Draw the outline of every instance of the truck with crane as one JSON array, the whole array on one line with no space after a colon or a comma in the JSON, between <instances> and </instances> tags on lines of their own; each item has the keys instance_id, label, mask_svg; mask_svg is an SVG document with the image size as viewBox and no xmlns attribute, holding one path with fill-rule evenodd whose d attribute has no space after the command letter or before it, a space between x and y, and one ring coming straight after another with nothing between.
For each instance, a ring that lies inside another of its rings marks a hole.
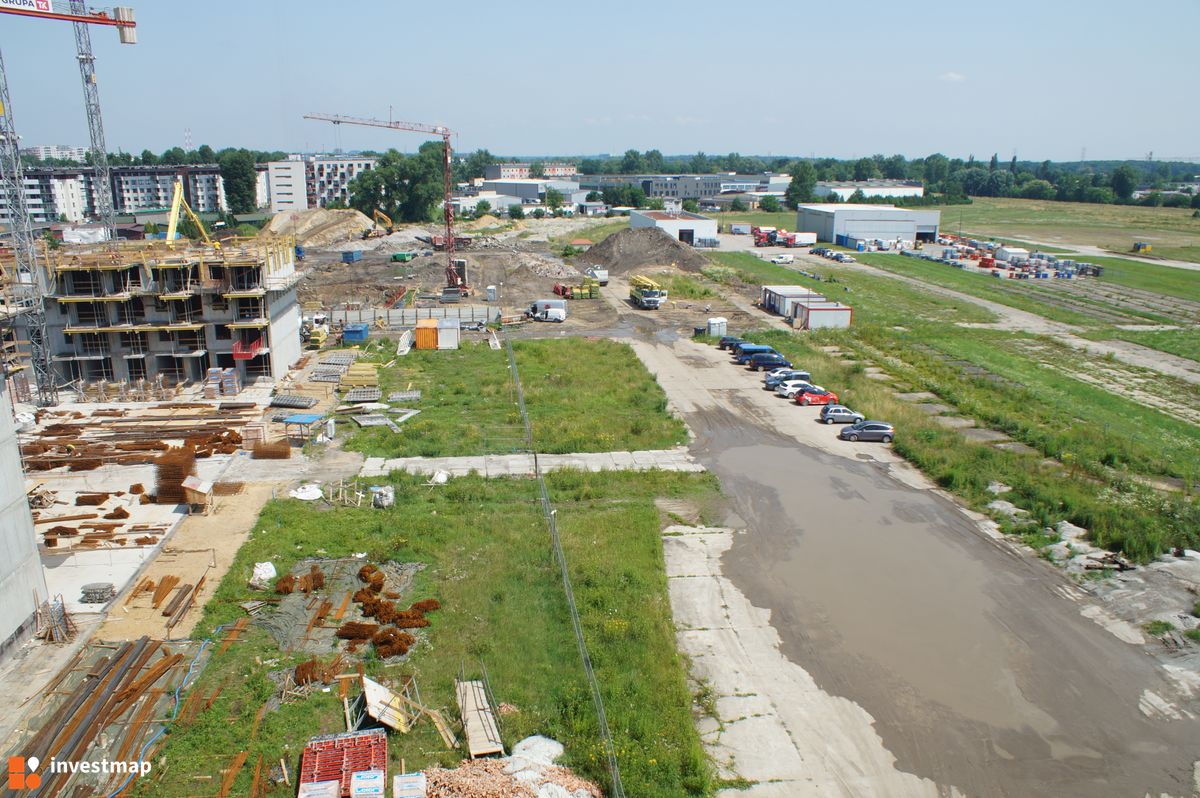
<instances>
[{"instance_id":1,"label":"truck with crane","mask_svg":"<svg viewBox=\"0 0 1200 798\"><path fill-rule=\"evenodd\" d=\"M630 279L630 301L637 307L643 309L659 309L667 299L669 293L658 283L645 275L636 275Z\"/></svg>"}]
</instances>

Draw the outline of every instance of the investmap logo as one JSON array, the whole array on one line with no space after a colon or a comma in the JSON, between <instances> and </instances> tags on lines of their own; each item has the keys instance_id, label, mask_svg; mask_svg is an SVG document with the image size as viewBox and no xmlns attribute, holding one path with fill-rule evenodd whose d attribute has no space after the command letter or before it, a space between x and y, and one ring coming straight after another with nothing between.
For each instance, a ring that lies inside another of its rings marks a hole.
<instances>
[{"instance_id":1,"label":"investmap logo","mask_svg":"<svg viewBox=\"0 0 1200 798\"><path fill-rule=\"evenodd\" d=\"M43 773L39 773L39 768L52 774L73 774L77 773L96 774L136 774L142 777L148 775L152 767L151 762L134 760L124 761L112 761L108 760L79 762L60 760L52 758L45 768L41 768L43 763L36 757L10 756L8 760L7 788L11 790L36 789L43 784Z\"/></svg>"},{"instance_id":2,"label":"investmap logo","mask_svg":"<svg viewBox=\"0 0 1200 798\"><path fill-rule=\"evenodd\" d=\"M10 756L8 760L8 774L7 785L8 789L35 789L41 786L42 778L37 772L40 762L37 757Z\"/></svg>"}]
</instances>

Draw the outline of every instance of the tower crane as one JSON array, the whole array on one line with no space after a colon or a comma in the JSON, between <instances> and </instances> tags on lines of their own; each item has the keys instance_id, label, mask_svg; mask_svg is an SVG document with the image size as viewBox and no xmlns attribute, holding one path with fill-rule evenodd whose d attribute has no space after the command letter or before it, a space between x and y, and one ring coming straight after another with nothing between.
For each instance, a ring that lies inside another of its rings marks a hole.
<instances>
[{"instance_id":1,"label":"tower crane","mask_svg":"<svg viewBox=\"0 0 1200 798\"><path fill-rule=\"evenodd\" d=\"M30 343L30 358L34 373L39 405L57 404L57 390L47 333L44 303L49 286L40 266L23 190L24 177L19 150L19 137L14 126L5 68L0 57L0 190L7 196L13 245L14 270L9 278L13 311L7 319L0 319L7 326L15 328L18 316L24 317ZM122 43L136 44L136 25L132 9L125 7L103 10L87 9L81 0L70 0L68 8L48 0L23 6L0 5L0 13L73 22L90 131L95 177L93 183L97 212L111 239L115 236L112 192L88 26L93 24L116 27Z\"/></svg>"},{"instance_id":2,"label":"tower crane","mask_svg":"<svg viewBox=\"0 0 1200 798\"><path fill-rule=\"evenodd\" d=\"M452 152L451 137L455 134L449 127L391 120L385 121L381 120L320 113L305 114L304 119L310 119L330 122L336 125L346 124L434 134L440 136L443 142L443 163L444 193L443 210L445 231L446 271L447 288L457 288L465 294L468 288L465 279L465 271L460 272L455 265L454 211L451 203L453 182L452 171Z\"/></svg>"}]
</instances>

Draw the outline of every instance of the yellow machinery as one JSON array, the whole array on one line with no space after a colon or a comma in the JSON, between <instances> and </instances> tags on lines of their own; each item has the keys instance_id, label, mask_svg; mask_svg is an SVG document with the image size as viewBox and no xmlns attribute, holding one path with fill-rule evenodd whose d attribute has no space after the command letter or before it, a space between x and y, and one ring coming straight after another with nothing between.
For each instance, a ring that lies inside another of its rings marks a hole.
<instances>
[{"instance_id":1,"label":"yellow machinery","mask_svg":"<svg viewBox=\"0 0 1200 798\"><path fill-rule=\"evenodd\" d=\"M183 194L182 178L176 178L174 185L173 194L166 238L167 247L175 248L175 237L181 210L185 211L198 229L205 243L219 250L221 245L210 238L202 221L185 200Z\"/></svg>"},{"instance_id":2,"label":"yellow machinery","mask_svg":"<svg viewBox=\"0 0 1200 798\"><path fill-rule=\"evenodd\" d=\"M643 309L658 309L667 298L668 292L652 279L643 275L636 275L630 279L630 300L636 306Z\"/></svg>"},{"instance_id":3,"label":"yellow machinery","mask_svg":"<svg viewBox=\"0 0 1200 798\"><path fill-rule=\"evenodd\" d=\"M379 209L375 209L373 216L375 226L368 230L364 231L363 236L364 239L374 238L389 235L394 232L394 223L390 218Z\"/></svg>"}]
</instances>

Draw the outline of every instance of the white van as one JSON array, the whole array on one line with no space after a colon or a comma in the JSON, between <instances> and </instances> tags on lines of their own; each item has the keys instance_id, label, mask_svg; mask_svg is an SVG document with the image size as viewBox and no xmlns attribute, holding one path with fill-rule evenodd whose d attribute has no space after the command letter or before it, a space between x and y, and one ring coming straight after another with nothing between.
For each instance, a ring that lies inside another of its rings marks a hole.
<instances>
[{"instance_id":1,"label":"white van","mask_svg":"<svg viewBox=\"0 0 1200 798\"><path fill-rule=\"evenodd\" d=\"M779 254L772 258L771 262L775 264L794 264L794 256L791 254Z\"/></svg>"}]
</instances>

